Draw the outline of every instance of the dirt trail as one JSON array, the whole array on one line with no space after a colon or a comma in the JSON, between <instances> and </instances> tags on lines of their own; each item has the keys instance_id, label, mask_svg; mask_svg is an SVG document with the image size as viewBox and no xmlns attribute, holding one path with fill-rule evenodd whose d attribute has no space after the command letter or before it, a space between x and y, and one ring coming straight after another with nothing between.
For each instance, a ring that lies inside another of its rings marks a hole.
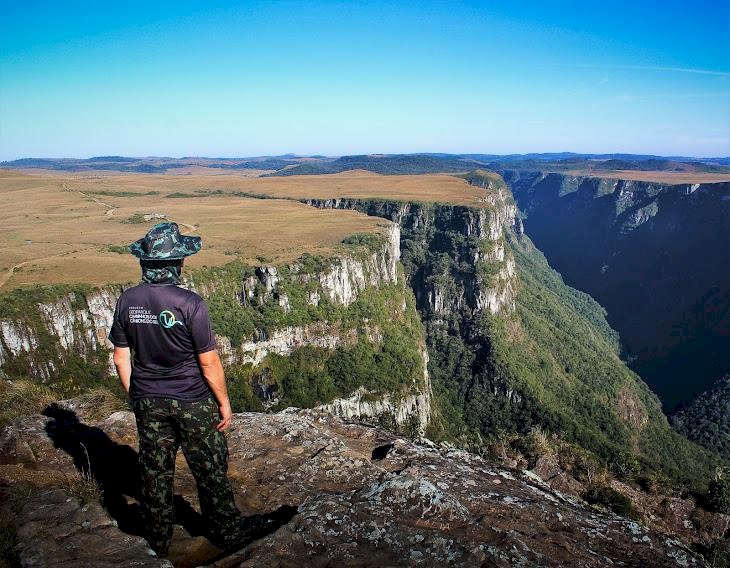
<instances>
[{"instance_id":1,"label":"dirt trail","mask_svg":"<svg viewBox=\"0 0 730 568\"><path fill-rule=\"evenodd\" d=\"M66 183L62 183L61 186L64 191L75 192L85 198L90 199L96 203L107 208L106 213L107 217L112 217L117 208L114 206L101 200L95 196L84 192L80 190L74 190L69 188ZM177 224L186 228L192 232L197 232L199 226L189 224L177 221ZM166 220L167 216L165 216Z\"/></svg>"},{"instance_id":2,"label":"dirt trail","mask_svg":"<svg viewBox=\"0 0 730 568\"><path fill-rule=\"evenodd\" d=\"M80 194L91 199L96 203L101 205L107 208L106 216L111 217L116 209L115 207L107 203L102 201L93 195L89 195L79 191Z\"/></svg>"},{"instance_id":3,"label":"dirt trail","mask_svg":"<svg viewBox=\"0 0 730 568\"><path fill-rule=\"evenodd\" d=\"M191 232L195 232L197 231L199 227L197 226L192 225L180 222L176 222L179 223L177 224L183 226L190 230Z\"/></svg>"},{"instance_id":4,"label":"dirt trail","mask_svg":"<svg viewBox=\"0 0 730 568\"><path fill-rule=\"evenodd\" d=\"M0 290L13 275L16 270L37 260L43 260L41 259L30 259L32 260L25 261L12 266L0 277Z\"/></svg>"},{"instance_id":5,"label":"dirt trail","mask_svg":"<svg viewBox=\"0 0 730 568\"><path fill-rule=\"evenodd\" d=\"M81 250L71 251L30 259L14 265L9 268L4 274L0 276L0 291L14 274L16 270L33 263L55 258L82 251L88 249L83 249Z\"/></svg>"},{"instance_id":6,"label":"dirt trail","mask_svg":"<svg viewBox=\"0 0 730 568\"><path fill-rule=\"evenodd\" d=\"M62 183L61 186L64 191L73 192L80 194L84 198L90 199L96 203L106 208L106 213L107 217L112 217L116 207L101 200L95 196L86 193L80 190L75 190L68 187L66 183Z\"/></svg>"}]
</instances>

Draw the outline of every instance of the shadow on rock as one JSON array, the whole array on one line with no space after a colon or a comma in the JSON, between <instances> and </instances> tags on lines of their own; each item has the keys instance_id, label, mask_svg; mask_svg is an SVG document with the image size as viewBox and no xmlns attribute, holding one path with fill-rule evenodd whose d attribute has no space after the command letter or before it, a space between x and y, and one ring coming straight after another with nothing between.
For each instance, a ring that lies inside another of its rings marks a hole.
<instances>
[{"instance_id":1,"label":"shadow on rock","mask_svg":"<svg viewBox=\"0 0 730 568\"><path fill-rule=\"evenodd\" d=\"M62 449L71 456L77 469L84 474L90 474L96 481L102 491L102 504L123 532L139 536L145 536L141 510L138 504L140 497L140 483L137 452L129 446L115 443L101 428L85 425L73 411L54 404L44 410L43 414L53 419L46 426L46 432L56 447ZM175 495L175 504L176 522L182 525L188 533L194 536L205 534L205 525L202 517L181 495Z\"/></svg>"},{"instance_id":2,"label":"shadow on rock","mask_svg":"<svg viewBox=\"0 0 730 568\"><path fill-rule=\"evenodd\" d=\"M241 536L236 542L226 545L220 544L220 554L207 559L208 562L213 563L233 555L244 549L253 542L274 533L281 527L289 523L298 512L298 507L289 505L282 505L277 509L269 513L263 514L255 514L241 519Z\"/></svg>"}]
</instances>

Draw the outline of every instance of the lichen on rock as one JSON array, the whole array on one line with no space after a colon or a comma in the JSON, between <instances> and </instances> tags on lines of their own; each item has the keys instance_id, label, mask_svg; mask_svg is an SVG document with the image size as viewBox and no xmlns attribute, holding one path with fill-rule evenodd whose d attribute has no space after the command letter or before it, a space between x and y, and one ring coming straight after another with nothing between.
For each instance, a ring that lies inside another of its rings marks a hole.
<instances>
[{"instance_id":1,"label":"lichen on rock","mask_svg":"<svg viewBox=\"0 0 730 568\"><path fill-rule=\"evenodd\" d=\"M516 471L504 470L480 456L452 448L420 445L380 429L345 422L324 411L292 409L275 414L245 413L234 415L232 430L228 435L229 472L237 503L245 514L269 512L283 505L298 505L299 513L286 525L224 559L212 548L208 560L198 557L198 565L233 566L466 566L485 565L504 567L518 565L602 567L619 565L669 567L706 565L702 559L677 540L610 513L602 513ZM76 472L74 461L56 456L83 442L89 449L91 471L106 490L107 503L134 502L134 486L111 485L115 475L132 476L133 460L118 459L122 452L134 456L135 434L132 414L124 411L97 423L83 419L69 409L85 412L77 403L69 402L58 405L68 413L45 417L23 417L2 432L3 476L9 471L47 472L45 486L33 494L16 520L21 558L27 566L48 565L56 557L75 565L101 565L113 561L121 565L165 566L163 562L151 556L140 538L123 533L114 523L125 508L102 510L98 504L82 505L68 495L49 486L54 475ZM194 513L197 509L195 483L183 460L178 458L176 491ZM200 539L191 537L184 527L176 531L173 546L178 556L201 551ZM61 448L54 448L52 421L76 419ZM34 448L31 462L9 449L22 446ZM116 524L128 528L123 515ZM105 467L106 461L114 461L114 468Z\"/></svg>"}]
</instances>

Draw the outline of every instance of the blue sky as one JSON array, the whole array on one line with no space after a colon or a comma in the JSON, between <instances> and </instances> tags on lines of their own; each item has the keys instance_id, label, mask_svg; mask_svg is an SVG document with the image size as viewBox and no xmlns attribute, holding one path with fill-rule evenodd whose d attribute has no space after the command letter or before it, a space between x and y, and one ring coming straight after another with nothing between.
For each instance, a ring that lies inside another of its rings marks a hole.
<instances>
[{"instance_id":1,"label":"blue sky","mask_svg":"<svg viewBox=\"0 0 730 568\"><path fill-rule=\"evenodd\" d=\"M633 2L323 2L45 2L0 0L4 24L0 42L0 160L22 157L86 157L95 155L242 156L286 153L457 152L516 153L539 151L624 152L703 156L730 155L730 1Z\"/></svg>"}]
</instances>

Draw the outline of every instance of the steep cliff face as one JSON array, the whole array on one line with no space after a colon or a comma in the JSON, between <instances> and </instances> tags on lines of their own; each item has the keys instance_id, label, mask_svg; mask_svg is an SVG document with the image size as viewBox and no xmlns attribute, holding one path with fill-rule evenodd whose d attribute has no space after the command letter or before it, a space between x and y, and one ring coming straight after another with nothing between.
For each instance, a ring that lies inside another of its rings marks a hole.
<instances>
[{"instance_id":1,"label":"steep cliff face","mask_svg":"<svg viewBox=\"0 0 730 568\"><path fill-rule=\"evenodd\" d=\"M113 371L106 336L111 326L116 300L123 288L113 286L97 289L78 286L59 286L46 289L18 291L5 295L0 310L0 371L10 376L29 376L44 381L54 380L69 386L76 381L80 389L94 378Z\"/></svg>"},{"instance_id":2,"label":"steep cliff face","mask_svg":"<svg viewBox=\"0 0 730 568\"><path fill-rule=\"evenodd\" d=\"M423 433L430 416L430 383L426 367L424 340L409 288L404 284L400 262L400 229L391 223L381 235L355 235L345 242L342 253L330 258L303 257L300 261L283 266L263 265L255 268L234 263L223 268L202 270L185 275L184 285L208 300L218 344L231 378L230 387L235 405L240 409L291 404L305 406L327 403L332 412L390 423L395 427ZM111 326L116 300L123 287L109 287L101 289L58 287L35 293L28 290L7 295L0 316L0 370L11 377L30 376L75 393L113 373L107 336ZM303 375L285 360L309 359L311 373ZM348 373L348 364L362 367L357 374Z\"/></svg>"},{"instance_id":3,"label":"steep cliff face","mask_svg":"<svg viewBox=\"0 0 730 568\"><path fill-rule=\"evenodd\" d=\"M422 435L431 421L432 389L428 368L428 350L424 347L421 353L424 362L423 369L423 384L412 394L399 397L386 393L381 398L373 398L372 394L365 387L360 387L347 398L340 398L316 408L346 419L356 419L366 423L374 420L391 428L396 431L405 431Z\"/></svg>"},{"instance_id":4,"label":"steep cliff face","mask_svg":"<svg viewBox=\"0 0 730 568\"><path fill-rule=\"evenodd\" d=\"M591 294L607 309L609 322L620 333L630 364L658 393L668 408L689 397L730 370L730 251L727 237L730 227L730 183L688 184L675 185L508 170L502 172L525 216L525 230L568 283Z\"/></svg>"},{"instance_id":5,"label":"steep cliff face","mask_svg":"<svg viewBox=\"0 0 730 568\"><path fill-rule=\"evenodd\" d=\"M519 230L516 206L504 187L488 187L479 207L373 200L342 199L304 200L310 205L321 208L350 209L389 219L401 227L402 261L407 279L414 293L418 310L426 328L431 364L428 369L439 391L439 425L432 435L441 436L448 430L452 436L464 425L463 409L471 398L470 392L475 388L488 391L491 399L519 399L520 395L500 377L484 368L476 353L489 349L490 339L482 333L472 332L483 314L495 315L514 311L517 282L514 258L506 247L506 231ZM461 372L456 372L455 366L461 366Z\"/></svg>"},{"instance_id":6,"label":"steep cliff face","mask_svg":"<svg viewBox=\"0 0 730 568\"><path fill-rule=\"evenodd\" d=\"M226 365L232 399L238 411L322 406L344 417L361 418L412 434L423 433L427 425L432 439L457 438L477 445L506 433L526 434L536 427L552 432L591 451L608 467L634 471L662 469L668 475L706 482L713 460L670 430L656 398L619 358L617 336L605 320L605 312L590 296L567 286L523 232L514 201L504 183L492 174L475 173L467 178L483 190L482 201L471 206L364 199L305 200L312 207L356 210L392 221L384 235L354 235L343 243L342 253L330 258L303 257L293 264L250 267L237 262L194 272L185 284L207 299ZM67 351L49 329L35 324L44 318L41 305L59 300L45 292L36 297L24 295L3 304L0 321L29 331L16 334L21 356L6 358L2 368L12 376L34 373L40 379L48 375L34 370L31 359L54 361L65 356L80 373L91 373L80 352L98 358L101 376L108 372L108 349L88 347ZM83 312L88 292L76 290L71 304ZM73 337L105 337L106 329L93 328ZM79 314L69 329L93 323L90 315ZM105 318L108 323L113 302L109 298Z\"/></svg>"},{"instance_id":7,"label":"steep cliff face","mask_svg":"<svg viewBox=\"0 0 730 568\"><path fill-rule=\"evenodd\" d=\"M516 208L507 191L501 189L484 195L484 206L474 207L379 200L337 199L307 199L304 203L321 208L358 210L367 214L389 219L401 227L404 266L420 311L431 315L446 314L456 311L474 313L486 310L494 314L514 309L514 260L505 250L504 231L518 224Z\"/></svg>"},{"instance_id":8,"label":"steep cliff face","mask_svg":"<svg viewBox=\"0 0 730 568\"><path fill-rule=\"evenodd\" d=\"M352 199L306 200L315 207L351 209L392 220L401 226L402 263L426 329L430 371L436 401L434 422L429 434L435 437L468 435L493 437L501 432L526 432L536 427L559 433L620 468L629 455L642 461L636 467L659 468L671 475L706 480L712 458L671 431L656 396L619 359L618 337L605 320L605 311L589 296L566 285L524 233L509 191L499 185L482 185L483 175L469 180L484 189L484 203L474 207Z\"/></svg>"}]
</instances>

